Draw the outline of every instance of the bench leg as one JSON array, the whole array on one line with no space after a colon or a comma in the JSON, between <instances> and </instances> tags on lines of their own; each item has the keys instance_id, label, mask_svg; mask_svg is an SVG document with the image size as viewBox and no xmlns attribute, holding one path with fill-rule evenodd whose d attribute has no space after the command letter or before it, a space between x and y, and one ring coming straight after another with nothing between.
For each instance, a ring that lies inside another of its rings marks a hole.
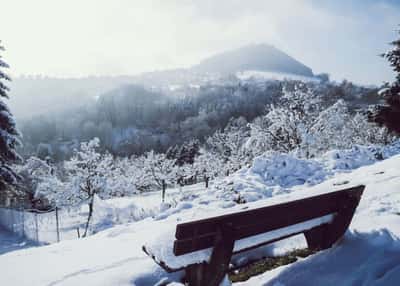
<instances>
[{"instance_id":1,"label":"bench leg","mask_svg":"<svg viewBox=\"0 0 400 286\"><path fill-rule=\"evenodd\" d=\"M188 267L186 271L186 279L189 286L216 286L220 285L229 269L229 265L233 251L234 245L234 235L232 227L230 225L226 225L221 228L217 233L213 250L209 263L207 265L206 263L193 265Z\"/></svg>"},{"instance_id":2,"label":"bench leg","mask_svg":"<svg viewBox=\"0 0 400 286\"><path fill-rule=\"evenodd\" d=\"M201 263L203 264L196 264L188 266L185 271L185 280L187 283L187 285L194 286L202 286L203 284L202 285L204 278L206 263Z\"/></svg>"},{"instance_id":3,"label":"bench leg","mask_svg":"<svg viewBox=\"0 0 400 286\"><path fill-rule=\"evenodd\" d=\"M331 223L322 225L309 230L304 233L309 249L314 250L321 250L329 248L343 236L351 222L352 218L357 207L362 193L362 189L361 192L355 193L355 195L349 197L347 203L341 207L341 209L335 216Z\"/></svg>"},{"instance_id":4,"label":"bench leg","mask_svg":"<svg viewBox=\"0 0 400 286\"><path fill-rule=\"evenodd\" d=\"M307 243L309 249L312 250L316 251L329 248L333 245L328 242L331 242L327 239L328 237L328 231L329 225L323 225L309 230L304 233Z\"/></svg>"}]
</instances>

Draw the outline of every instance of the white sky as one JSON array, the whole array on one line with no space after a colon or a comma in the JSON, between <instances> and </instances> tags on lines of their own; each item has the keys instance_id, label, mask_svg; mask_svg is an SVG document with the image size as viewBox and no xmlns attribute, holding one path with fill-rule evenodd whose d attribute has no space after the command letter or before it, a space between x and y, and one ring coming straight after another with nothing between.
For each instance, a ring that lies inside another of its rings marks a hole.
<instances>
[{"instance_id":1,"label":"white sky","mask_svg":"<svg viewBox=\"0 0 400 286\"><path fill-rule=\"evenodd\" d=\"M40 74L54 76L72 76L132 74L152 70L190 66L205 57L224 50L236 48L247 44L266 42L276 46L310 67L316 72L329 72L337 81L345 78L361 83L377 84L393 78L393 74L385 61L377 56L389 48L387 43L396 38L395 30L400 22L400 6L389 0L345 0L341 1L289 0L270 1L266 0L201 0L173 1L163 0L0 0L0 38L7 49L3 56L11 66L12 75L29 74Z\"/></svg>"}]
</instances>

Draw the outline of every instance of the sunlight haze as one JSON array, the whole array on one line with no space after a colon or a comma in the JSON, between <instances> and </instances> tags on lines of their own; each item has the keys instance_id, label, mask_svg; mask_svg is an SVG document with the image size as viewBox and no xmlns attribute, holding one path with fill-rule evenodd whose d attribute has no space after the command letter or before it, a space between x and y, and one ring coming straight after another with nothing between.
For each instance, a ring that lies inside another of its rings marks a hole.
<instances>
[{"instance_id":1,"label":"sunlight haze","mask_svg":"<svg viewBox=\"0 0 400 286\"><path fill-rule=\"evenodd\" d=\"M336 80L348 79L365 84L380 84L393 78L391 71L379 54L387 50L395 34L394 28L400 18L400 6L394 1L337 1L262 1L258 0L242 1L216 1L138 1L118 0L114 1L42 0L33 1L15 0L0 0L1 7L6 7L0 19L0 37L7 50L4 57L11 66L11 75L44 75L62 77L80 77L92 75L110 75L133 74L155 70L188 67L213 54L254 43L267 43L275 46L312 68L314 73L327 72Z\"/></svg>"}]
</instances>

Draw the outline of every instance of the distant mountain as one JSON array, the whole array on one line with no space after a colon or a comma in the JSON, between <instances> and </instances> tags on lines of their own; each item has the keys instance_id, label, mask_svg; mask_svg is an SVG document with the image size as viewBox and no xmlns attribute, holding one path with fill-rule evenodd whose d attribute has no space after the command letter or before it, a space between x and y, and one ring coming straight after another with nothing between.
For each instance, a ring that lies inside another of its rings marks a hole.
<instances>
[{"instance_id":1,"label":"distant mountain","mask_svg":"<svg viewBox=\"0 0 400 286\"><path fill-rule=\"evenodd\" d=\"M255 45L250 45L237 49L217 54L202 61L197 65L193 66L191 70L202 73L207 72L224 73L234 73L249 70L284 73L312 77L313 73L311 69L280 50L270 45L264 44L259 44Z\"/></svg>"},{"instance_id":2,"label":"distant mountain","mask_svg":"<svg viewBox=\"0 0 400 286\"><path fill-rule=\"evenodd\" d=\"M189 69L163 70L128 76L110 76L75 78L27 77L16 77L11 84L10 101L10 107L17 119L28 119L34 116L61 112L67 110L74 110L78 107L90 104L99 96L126 84L137 84L153 90L157 90L162 93L169 93L174 87L185 86L198 86L210 83L220 83L225 84L234 79L230 75L235 74L240 79L247 77L265 77L273 79L293 78L289 75L312 78L313 74L311 69L279 50L269 45L261 44L246 46L239 49L225 52L206 59ZM173 90L174 94L178 94L177 90Z\"/></svg>"}]
</instances>

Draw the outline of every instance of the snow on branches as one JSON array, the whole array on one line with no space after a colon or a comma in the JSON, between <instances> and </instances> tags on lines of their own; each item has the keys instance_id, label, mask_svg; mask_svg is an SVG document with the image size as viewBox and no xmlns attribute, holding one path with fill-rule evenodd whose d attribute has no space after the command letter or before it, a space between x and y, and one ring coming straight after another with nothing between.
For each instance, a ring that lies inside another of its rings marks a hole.
<instances>
[{"instance_id":1,"label":"snow on branches","mask_svg":"<svg viewBox=\"0 0 400 286\"><path fill-rule=\"evenodd\" d=\"M271 105L267 110L266 115L255 119L250 125L251 129L251 134L246 144L246 148L255 156L260 155L267 151L272 150L286 153L293 152L297 153L300 157L313 157L330 149L343 148L350 148L355 144L386 144L391 140L386 129L380 128L374 124L369 122L366 116L360 113L352 113L348 108L346 103L341 99L332 105L326 108L322 107L320 97L316 94L302 86L296 87L292 90L285 90L283 101L279 106Z\"/></svg>"},{"instance_id":2,"label":"snow on branches","mask_svg":"<svg viewBox=\"0 0 400 286\"><path fill-rule=\"evenodd\" d=\"M17 129L15 121L8 107L3 100L8 97L9 88L2 81L9 81L12 79L1 69L10 67L3 61L0 54L0 188L5 189L6 185L15 185L17 181L16 174L10 166L10 164L21 160L21 158L15 149L22 144L20 140L21 135ZM4 51L4 47L2 46L0 40L0 51Z\"/></svg>"},{"instance_id":3,"label":"snow on branches","mask_svg":"<svg viewBox=\"0 0 400 286\"><path fill-rule=\"evenodd\" d=\"M88 205L89 210L84 232L83 237L87 235L90 222L93 215L93 209L95 197L98 196L104 198L110 197L110 188L106 188L112 174L113 159L110 154L103 154L98 151L100 141L97 137L90 141L81 143L80 148L76 150L73 157L64 163L64 171L66 174L66 180L62 181L57 177L49 173L47 177L39 183L37 192L47 198L53 205L60 206L78 205L84 203Z\"/></svg>"},{"instance_id":4,"label":"snow on branches","mask_svg":"<svg viewBox=\"0 0 400 286\"><path fill-rule=\"evenodd\" d=\"M158 154L153 151L149 151L151 152L146 153L143 159L143 167L145 172L151 176L158 187L162 189L162 199L164 202L165 196L165 192L168 184L175 182L176 178L176 174L175 161L167 158L166 154L161 154L163 153Z\"/></svg>"}]
</instances>

